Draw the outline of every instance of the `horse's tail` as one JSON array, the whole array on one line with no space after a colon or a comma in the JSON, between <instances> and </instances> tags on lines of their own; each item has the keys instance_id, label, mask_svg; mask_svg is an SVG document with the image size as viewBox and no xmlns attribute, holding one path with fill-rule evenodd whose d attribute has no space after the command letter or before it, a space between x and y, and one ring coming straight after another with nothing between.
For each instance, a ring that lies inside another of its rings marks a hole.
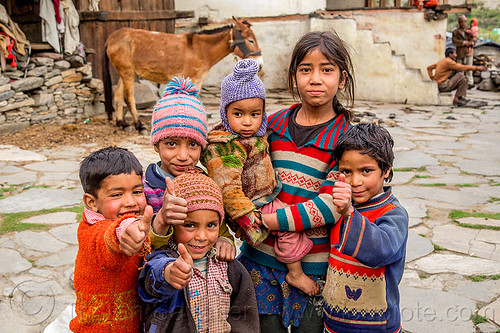
<instances>
[{"instance_id":1,"label":"horse's tail","mask_svg":"<svg viewBox=\"0 0 500 333\"><path fill-rule=\"evenodd\" d=\"M114 110L113 106L112 97L112 88L111 77L109 67L109 58L107 54L107 46L105 46L104 51L104 58L102 66L103 80L105 100L105 109L108 116L108 120L112 120L112 115Z\"/></svg>"}]
</instances>

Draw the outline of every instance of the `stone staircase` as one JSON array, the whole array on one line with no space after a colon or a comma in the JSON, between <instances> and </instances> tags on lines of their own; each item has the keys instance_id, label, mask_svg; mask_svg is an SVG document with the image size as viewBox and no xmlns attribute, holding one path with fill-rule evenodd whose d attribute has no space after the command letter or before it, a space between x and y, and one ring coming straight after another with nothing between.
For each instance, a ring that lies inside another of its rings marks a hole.
<instances>
[{"instance_id":1,"label":"stone staircase","mask_svg":"<svg viewBox=\"0 0 500 333\"><path fill-rule=\"evenodd\" d=\"M424 79L423 75L428 73L422 73L420 69L409 67L406 62L406 56L403 54L395 54L389 42L373 42L373 34L371 30L357 30L357 35L355 47L357 52L356 71L359 76L368 74L371 80L357 80L357 87L358 99L375 100L384 102L418 104L439 104L437 83Z\"/></svg>"}]
</instances>

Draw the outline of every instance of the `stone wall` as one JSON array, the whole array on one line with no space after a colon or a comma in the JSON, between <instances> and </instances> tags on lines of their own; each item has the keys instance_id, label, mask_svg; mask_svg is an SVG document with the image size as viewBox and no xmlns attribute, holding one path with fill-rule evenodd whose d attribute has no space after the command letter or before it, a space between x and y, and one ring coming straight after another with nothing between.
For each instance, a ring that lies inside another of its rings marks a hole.
<instances>
[{"instance_id":1,"label":"stone wall","mask_svg":"<svg viewBox=\"0 0 500 333\"><path fill-rule=\"evenodd\" d=\"M0 74L0 135L21 130L32 125L57 121L61 123L75 123L98 113L104 114L103 102L103 85L101 80L92 77L91 63L83 64L73 64L80 67L71 67L70 62L63 60L57 60L47 57L33 57L23 72L7 65L7 70Z\"/></svg>"}]
</instances>

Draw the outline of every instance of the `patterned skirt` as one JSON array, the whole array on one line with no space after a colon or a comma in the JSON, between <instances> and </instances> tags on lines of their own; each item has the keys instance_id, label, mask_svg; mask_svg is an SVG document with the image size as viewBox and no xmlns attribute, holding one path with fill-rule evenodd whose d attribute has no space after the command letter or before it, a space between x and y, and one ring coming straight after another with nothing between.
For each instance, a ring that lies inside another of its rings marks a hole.
<instances>
[{"instance_id":1,"label":"patterned skirt","mask_svg":"<svg viewBox=\"0 0 500 333\"><path fill-rule=\"evenodd\" d=\"M254 284L259 314L272 314L281 316L283 325L287 327L291 325L298 327L304 311L309 301L318 308L318 314L322 314L322 295L310 297L299 289L289 285L285 279L287 272L277 270L261 265L242 255L237 258L249 272ZM309 276L322 287L323 284L318 280L319 276Z\"/></svg>"}]
</instances>

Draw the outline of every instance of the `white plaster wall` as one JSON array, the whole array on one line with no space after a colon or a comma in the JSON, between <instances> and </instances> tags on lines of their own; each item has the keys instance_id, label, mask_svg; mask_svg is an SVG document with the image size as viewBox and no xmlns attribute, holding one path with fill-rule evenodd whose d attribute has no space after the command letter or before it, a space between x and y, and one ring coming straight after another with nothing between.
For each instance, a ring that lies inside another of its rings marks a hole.
<instances>
[{"instance_id":1,"label":"white plaster wall","mask_svg":"<svg viewBox=\"0 0 500 333\"><path fill-rule=\"evenodd\" d=\"M374 42L389 42L392 50L397 54L405 55L407 67L421 69L424 80L429 80L426 69L431 64L435 63L442 58L444 58L445 44L446 20L428 21L425 20L422 11L394 11L376 12L364 11L353 16L358 24L358 29L365 29L373 31L373 38Z\"/></svg>"},{"instance_id":2,"label":"white plaster wall","mask_svg":"<svg viewBox=\"0 0 500 333\"><path fill-rule=\"evenodd\" d=\"M267 89L287 88L287 74L291 53L297 40L307 31L334 29L349 46L355 67L356 87L356 98L360 99L400 103L433 104L439 103L437 85L428 78L426 67L444 57L446 20L426 22L421 11L369 11L355 12L348 16L349 12L342 12L343 17L311 18L305 15L300 17L288 18L279 16L296 13L308 13L325 6L325 1L265 1L257 0L253 2L227 1L203 1L187 0L176 2L176 10L195 10L198 16L202 10L211 11L213 21L222 21L233 16L248 17L260 45L264 60L263 69L260 75ZM203 84L210 86L219 86L224 77L232 71L235 61L234 56L230 55L213 67ZM252 21L252 16L278 16L274 19L263 19Z\"/></svg>"},{"instance_id":3,"label":"white plaster wall","mask_svg":"<svg viewBox=\"0 0 500 333\"><path fill-rule=\"evenodd\" d=\"M282 21L269 21L252 23L252 28L257 37L259 45L261 48L264 61L263 67L259 75L263 82L266 88L286 88L287 84L287 76L291 53L298 39L303 35L310 30L310 20L305 17L301 19ZM232 55L229 55L213 67L210 71L203 85L212 86L219 86L225 76L232 72L236 58Z\"/></svg>"},{"instance_id":4,"label":"white plaster wall","mask_svg":"<svg viewBox=\"0 0 500 333\"><path fill-rule=\"evenodd\" d=\"M231 18L232 16L253 17L265 17L280 16L298 14L308 14L318 10L324 10L326 7L326 0L282 0L278 1L268 0L256 0L248 1L232 0L228 1L214 0L175 0L175 10L194 10L196 20L201 16L207 17L214 21L220 21Z\"/></svg>"}]
</instances>

